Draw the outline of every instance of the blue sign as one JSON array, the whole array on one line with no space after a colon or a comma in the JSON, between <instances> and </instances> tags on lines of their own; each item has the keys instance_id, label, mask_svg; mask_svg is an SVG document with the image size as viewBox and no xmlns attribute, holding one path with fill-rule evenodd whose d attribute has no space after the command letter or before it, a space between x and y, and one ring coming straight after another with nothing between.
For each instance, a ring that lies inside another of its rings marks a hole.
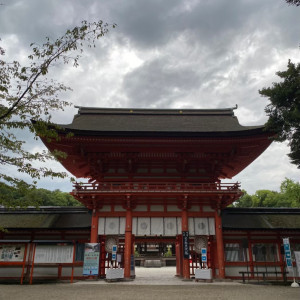
<instances>
[{"instance_id":1,"label":"blue sign","mask_svg":"<svg viewBox=\"0 0 300 300\"><path fill-rule=\"evenodd\" d=\"M292 261L292 260L287 258L286 261L287 267L291 268L292 266L293 268Z\"/></svg>"},{"instance_id":2,"label":"blue sign","mask_svg":"<svg viewBox=\"0 0 300 300\"><path fill-rule=\"evenodd\" d=\"M285 258L287 267L289 270L293 271L293 263L292 263L290 247L289 238L283 238L283 242L285 254Z\"/></svg>"},{"instance_id":3,"label":"blue sign","mask_svg":"<svg viewBox=\"0 0 300 300\"><path fill-rule=\"evenodd\" d=\"M99 273L99 264L100 248L100 244L98 243L86 243L85 246L84 258L83 271L83 275L88 276L94 275L98 275Z\"/></svg>"},{"instance_id":4,"label":"blue sign","mask_svg":"<svg viewBox=\"0 0 300 300\"><path fill-rule=\"evenodd\" d=\"M116 253L112 253L112 260L115 261L116 259L116 255L117 257Z\"/></svg>"},{"instance_id":5,"label":"blue sign","mask_svg":"<svg viewBox=\"0 0 300 300\"><path fill-rule=\"evenodd\" d=\"M207 249L205 248L201 248L201 256L202 262L207 262Z\"/></svg>"}]
</instances>

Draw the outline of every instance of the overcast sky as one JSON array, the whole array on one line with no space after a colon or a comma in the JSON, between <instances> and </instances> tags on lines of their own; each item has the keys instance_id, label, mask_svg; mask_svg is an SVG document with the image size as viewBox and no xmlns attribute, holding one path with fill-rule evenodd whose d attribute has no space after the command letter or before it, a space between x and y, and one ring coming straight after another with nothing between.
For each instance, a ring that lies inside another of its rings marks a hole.
<instances>
[{"instance_id":1,"label":"overcast sky","mask_svg":"<svg viewBox=\"0 0 300 300\"><path fill-rule=\"evenodd\" d=\"M85 51L77 69L63 65L55 67L50 74L59 81L71 87L73 91L61 95L61 99L66 99L78 106L148 108L224 108L233 107L238 103L238 108L235 113L242 125L263 125L267 120L264 109L268 103L267 99L260 97L258 90L277 80L276 71L285 69L288 61L299 62L300 26L300 8L287 5L284 0L198 0L185 1L179 0L99 0L1 0L0 13L0 28L1 46L6 49L6 59L16 59L26 63L30 42L42 43L46 36L55 39L84 20L91 22L99 20L117 24L117 28L100 40L95 49ZM258 189L278 190L281 182L287 177L299 182L300 172L294 165L290 164L287 156L288 148L285 144L273 143L257 160L232 180L242 182L242 188L253 194ZM68 180L52 180L39 181L39 187L71 191L71 185ZM56 113L53 120L58 123L70 123L77 109L71 108L64 112ZM27 148L42 149L44 145L28 136ZM51 164L62 171L60 165Z\"/></svg>"}]
</instances>

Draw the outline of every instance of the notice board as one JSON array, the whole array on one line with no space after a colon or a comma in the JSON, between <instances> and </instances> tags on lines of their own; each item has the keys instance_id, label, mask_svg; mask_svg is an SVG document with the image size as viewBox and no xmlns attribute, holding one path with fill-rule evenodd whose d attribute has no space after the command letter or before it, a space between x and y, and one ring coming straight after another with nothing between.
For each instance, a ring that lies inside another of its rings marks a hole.
<instances>
[{"instance_id":1,"label":"notice board","mask_svg":"<svg viewBox=\"0 0 300 300\"><path fill-rule=\"evenodd\" d=\"M73 245L37 245L36 247L34 261L36 263L72 263L73 261L73 255L74 249Z\"/></svg>"}]
</instances>

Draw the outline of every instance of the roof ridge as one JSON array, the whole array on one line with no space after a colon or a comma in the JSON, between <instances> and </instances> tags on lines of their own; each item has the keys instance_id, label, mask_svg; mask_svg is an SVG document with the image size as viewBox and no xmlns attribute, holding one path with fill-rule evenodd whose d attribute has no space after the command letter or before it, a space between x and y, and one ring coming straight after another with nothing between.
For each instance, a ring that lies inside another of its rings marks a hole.
<instances>
[{"instance_id":1,"label":"roof ridge","mask_svg":"<svg viewBox=\"0 0 300 300\"><path fill-rule=\"evenodd\" d=\"M128 115L132 114L149 115L181 115L179 114L188 115L203 115L207 114L212 115L212 114L223 115L234 115L233 110L236 108L230 108L208 109L166 109L168 108L163 109L141 108L113 108L91 107L75 106L75 108L78 108L78 115L87 114L123 114Z\"/></svg>"}]
</instances>

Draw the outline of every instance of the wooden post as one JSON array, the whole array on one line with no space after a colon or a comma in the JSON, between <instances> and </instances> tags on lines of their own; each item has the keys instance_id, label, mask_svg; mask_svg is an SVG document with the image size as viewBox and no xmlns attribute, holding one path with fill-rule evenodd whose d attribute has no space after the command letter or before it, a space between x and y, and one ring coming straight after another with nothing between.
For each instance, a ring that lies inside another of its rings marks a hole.
<instances>
[{"instance_id":1,"label":"wooden post","mask_svg":"<svg viewBox=\"0 0 300 300\"><path fill-rule=\"evenodd\" d=\"M223 237L222 226L221 209L219 205L216 209L215 214L215 224L217 248L218 266L219 272L219 276L217 277L224 279L225 277L225 273L224 254L224 250Z\"/></svg>"},{"instance_id":2,"label":"wooden post","mask_svg":"<svg viewBox=\"0 0 300 300\"><path fill-rule=\"evenodd\" d=\"M284 267L285 261L283 259L281 252L281 241L280 237L277 236L278 242L277 240L276 246L277 244L277 252L279 256L280 268L282 275L282 280L284 280L286 275L284 275L285 268ZM278 258L277 256L277 260L278 262Z\"/></svg>"},{"instance_id":3,"label":"wooden post","mask_svg":"<svg viewBox=\"0 0 300 300\"><path fill-rule=\"evenodd\" d=\"M71 278L70 282L73 283L74 273L75 256L76 254L76 245L74 241L73 242L73 256L72 265Z\"/></svg>"},{"instance_id":4,"label":"wooden post","mask_svg":"<svg viewBox=\"0 0 300 300\"><path fill-rule=\"evenodd\" d=\"M58 278L60 281L62 274L62 264L58 264ZM72 270L73 268L73 263L72 265Z\"/></svg>"},{"instance_id":5,"label":"wooden post","mask_svg":"<svg viewBox=\"0 0 300 300\"><path fill-rule=\"evenodd\" d=\"M21 280L20 282L22 286L23 283L24 272L25 268L27 255L28 244L25 244L25 248L23 261L22 270L21 276Z\"/></svg>"},{"instance_id":6,"label":"wooden post","mask_svg":"<svg viewBox=\"0 0 300 300\"><path fill-rule=\"evenodd\" d=\"M127 196L126 215L125 234L125 240L124 259L124 278L129 280L130 276L131 255L132 253L132 213L130 205L130 200L129 196Z\"/></svg>"},{"instance_id":7,"label":"wooden post","mask_svg":"<svg viewBox=\"0 0 300 300\"><path fill-rule=\"evenodd\" d=\"M183 204L182 215L182 232L187 231L188 231L188 223L187 206L187 196L185 196L184 205ZM183 267L183 279L190 279L190 269L189 258L183 258L182 269Z\"/></svg>"},{"instance_id":8,"label":"wooden post","mask_svg":"<svg viewBox=\"0 0 300 300\"><path fill-rule=\"evenodd\" d=\"M105 236L101 236L100 239L100 273L99 271L100 278L105 278L105 262L106 258L105 245Z\"/></svg>"},{"instance_id":9,"label":"wooden post","mask_svg":"<svg viewBox=\"0 0 300 300\"><path fill-rule=\"evenodd\" d=\"M36 248L36 244L34 244L32 261L31 264L30 277L29 284L32 284L33 278L34 266L35 254Z\"/></svg>"},{"instance_id":10,"label":"wooden post","mask_svg":"<svg viewBox=\"0 0 300 300\"><path fill-rule=\"evenodd\" d=\"M97 243L98 241L98 216L96 210L97 209L93 209L92 216L91 228L90 243Z\"/></svg>"},{"instance_id":11,"label":"wooden post","mask_svg":"<svg viewBox=\"0 0 300 300\"><path fill-rule=\"evenodd\" d=\"M181 269L182 263L182 254L181 249L182 245L181 241L182 237L181 235L178 235L176 238L175 250L176 254L176 276L181 277L182 275L182 267Z\"/></svg>"},{"instance_id":12,"label":"wooden post","mask_svg":"<svg viewBox=\"0 0 300 300\"><path fill-rule=\"evenodd\" d=\"M248 244L248 248L249 260L251 276L249 277L254 278L254 264L252 250L252 244L251 235L249 231L247 234Z\"/></svg>"}]
</instances>

